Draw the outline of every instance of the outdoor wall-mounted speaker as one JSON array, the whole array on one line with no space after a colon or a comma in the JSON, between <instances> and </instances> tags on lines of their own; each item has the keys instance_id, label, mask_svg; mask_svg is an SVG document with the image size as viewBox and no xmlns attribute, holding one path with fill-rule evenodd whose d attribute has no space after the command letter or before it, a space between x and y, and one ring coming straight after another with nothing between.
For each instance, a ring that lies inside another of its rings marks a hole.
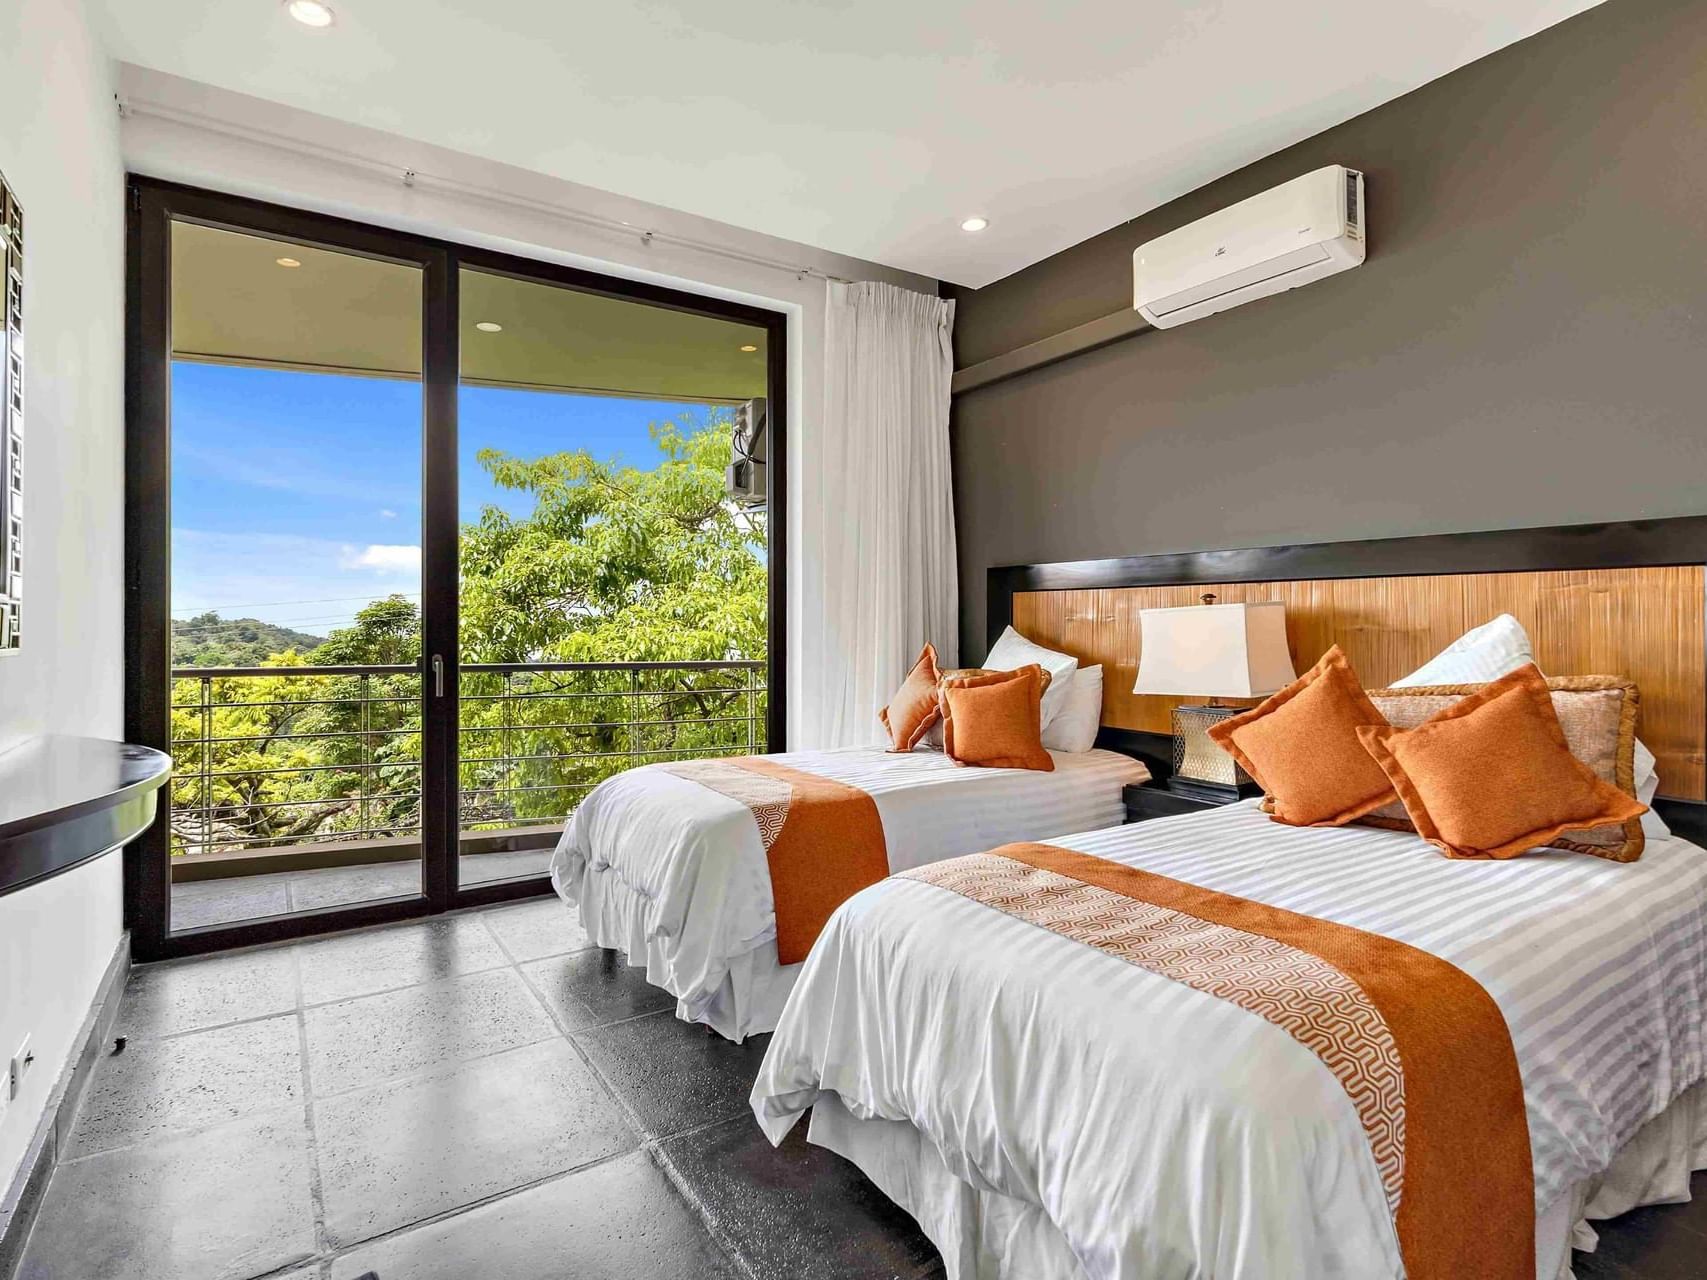
<instances>
[{"instance_id":1,"label":"outdoor wall-mounted speaker","mask_svg":"<svg viewBox=\"0 0 1707 1280\"><path fill-rule=\"evenodd\" d=\"M750 508L764 508L767 498L767 418L765 398L759 396L736 407L732 433L732 459L726 474L726 489L731 499L739 505Z\"/></svg>"}]
</instances>

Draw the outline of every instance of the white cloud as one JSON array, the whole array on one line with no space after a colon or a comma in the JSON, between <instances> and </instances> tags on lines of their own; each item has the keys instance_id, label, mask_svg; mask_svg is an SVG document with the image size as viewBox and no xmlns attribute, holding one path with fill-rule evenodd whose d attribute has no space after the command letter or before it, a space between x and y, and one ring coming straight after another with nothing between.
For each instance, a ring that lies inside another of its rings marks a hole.
<instances>
[{"instance_id":1,"label":"white cloud","mask_svg":"<svg viewBox=\"0 0 1707 1280\"><path fill-rule=\"evenodd\" d=\"M378 513L381 518L388 519L393 519L397 518L397 512L388 508L381 508Z\"/></svg>"},{"instance_id":2,"label":"white cloud","mask_svg":"<svg viewBox=\"0 0 1707 1280\"><path fill-rule=\"evenodd\" d=\"M375 560L362 564L365 548L340 541L281 534L196 530L179 527L173 530L172 615L185 618L212 608L225 617L256 617L320 635L347 623L365 603L395 592L419 599L419 552L409 547L405 565L377 567Z\"/></svg>"},{"instance_id":3,"label":"white cloud","mask_svg":"<svg viewBox=\"0 0 1707 1280\"><path fill-rule=\"evenodd\" d=\"M345 547L340 567L372 569L382 573L419 575L421 565L421 548L417 545L370 544L358 551L355 547Z\"/></svg>"}]
</instances>

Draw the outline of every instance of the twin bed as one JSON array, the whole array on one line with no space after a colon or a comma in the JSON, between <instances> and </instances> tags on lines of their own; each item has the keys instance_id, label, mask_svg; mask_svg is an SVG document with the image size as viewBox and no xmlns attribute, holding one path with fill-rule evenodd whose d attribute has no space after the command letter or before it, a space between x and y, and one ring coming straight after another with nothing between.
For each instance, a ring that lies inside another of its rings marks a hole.
<instances>
[{"instance_id":1,"label":"twin bed","mask_svg":"<svg viewBox=\"0 0 1707 1280\"><path fill-rule=\"evenodd\" d=\"M1282 825L1250 800L1202 813L1120 827L1120 789L1149 771L1117 751L1054 752L1055 772L958 768L938 752L800 752L774 761L871 796L887 843L887 876L837 899L802 964L779 956L764 807L688 773L643 768L603 784L577 811L558 850L553 878L596 943L619 949L678 998L678 1013L734 1039L776 1028L751 1097L756 1120L776 1143L809 1113L808 1138L852 1160L933 1238L952 1280L1155 1280L1160 1277L1468 1277L1567 1280L1572 1248L1593 1247L1590 1220L1689 1195L1690 1171L1707 1167L1707 853L1647 814L1634 862L1546 847L1505 862L1448 859L1410 830ZM1702 790L1705 521L1581 530L1558 570L1499 575L1500 600L1537 596L1555 670L1623 670L1638 678L1662 773L1691 797ZM1246 578L1315 602L1305 623L1390 647L1425 589L1443 618L1406 639L1409 660L1487 609L1495 569L1515 556L1510 534L1355 545L1344 579L1305 581L1215 559L1220 592ZM1063 591L1034 570L992 572L992 612L1092 657L1096 646L1137 647L1106 620L1137 613L1130 599L1060 608ZM1355 579L1396 585L1375 617L1361 596L1361 632L1334 614L1334 590L1386 560L1413 568L1420 550L1465 581L1454 613L1443 578ZM1119 562L1114 593L1193 579L1178 557ZM1132 727L1117 685L1107 704L1130 723L1108 736L1153 759L1157 740ZM1652 620L1608 656L1606 617ZM1649 754L1635 785L1646 801L1660 783ZM1096 638L1073 634L1073 618L1092 618Z\"/></svg>"},{"instance_id":2,"label":"twin bed","mask_svg":"<svg viewBox=\"0 0 1707 1280\"><path fill-rule=\"evenodd\" d=\"M853 898L818 942L774 1038L751 1096L758 1121L776 1142L811 1108L809 1138L855 1161L882 1191L911 1212L943 1253L950 1278L1144 1280L1514 1275L1485 1263L1495 1242L1527 1229L1529 1205L1466 1203L1422 1252L1458 1246L1430 1271L1403 1256L1375 1145L1342 1080L1300 1039L1222 995L1038 921L1036 903L1054 884L1025 885L1009 860L988 856L954 882L939 875L897 876ZM1411 834L1367 828L1289 828L1269 821L1252 800L1211 812L1060 838L1051 845L1402 942L1454 965L1488 992L1512 1034L1533 1168L1534 1277L1567 1276L1573 1229L1589 1209L1600 1218L1641 1203L1688 1197L1689 1170L1707 1165L1703 1027L1707 1009L1707 853L1675 837L1652 838L1641 861L1627 866L1558 850L1487 864L1448 861ZM1474 1074L1458 1082L1466 1109L1491 1082ZM1094 922L1114 910L1106 893L1082 913Z\"/></svg>"},{"instance_id":3,"label":"twin bed","mask_svg":"<svg viewBox=\"0 0 1707 1280\"><path fill-rule=\"evenodd\" d=\"M666 766L627 771L601 784L577 808L553 857L552 880L562 896L578 908L582 925L596 945L625 952L631 964L644 967L649 982L676 995L679 1016L736 1041L774 1028L802 966L778 959L775 904L760 825L748 805ZM960 768L939 751L893 752L874 748L776 754L766 758L790 769L853 787L872 798L882 827L889 873L1011 842L1111 826L1123 821L1122 788L1150 776L1141 762L1113 751L1052 752L1055 770Z\"/></svg>"}]
</instances>

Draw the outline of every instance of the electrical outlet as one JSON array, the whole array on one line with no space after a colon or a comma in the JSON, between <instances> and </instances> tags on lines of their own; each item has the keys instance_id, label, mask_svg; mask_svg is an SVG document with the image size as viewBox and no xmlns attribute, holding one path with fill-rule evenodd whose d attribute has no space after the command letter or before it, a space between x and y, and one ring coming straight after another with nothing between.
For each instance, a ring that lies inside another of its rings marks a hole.
<instances>
[{"instance_id":1,"label":"electrical outlet","mask_svg":"<svg viewBox=\"0 0 1707 1280\"><path fill-rule=\"evenodd\" d=\"M11 1098L16 1098L22 1089L24 1079L35 1061L29 1038L27 1035L10 1061L7 1095Z\"/></svg>"}]
</instances>

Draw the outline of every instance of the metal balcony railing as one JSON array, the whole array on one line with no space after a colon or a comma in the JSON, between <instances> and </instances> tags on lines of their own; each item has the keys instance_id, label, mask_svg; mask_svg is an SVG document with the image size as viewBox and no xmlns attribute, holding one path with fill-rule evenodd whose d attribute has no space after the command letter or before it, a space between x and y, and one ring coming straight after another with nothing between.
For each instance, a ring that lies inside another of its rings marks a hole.
<instances>
[{"instance_id":1,"label":"metal balcony railing","mask_svg":"<svg viewBox=\"0 0 1707 1280\"><path fill-rule=\"evenodd\" d=\"M179 669L172 671L172 751L171 828L174 853L195 854L279 848L324 841L359 842L420 835L422 670L412 665L306 666ZM466 664L460 668L459 813L463 833L559 825L591 787L616 772L649 762L766 751L764 661Z\"/></svg>"}]
</instances>

